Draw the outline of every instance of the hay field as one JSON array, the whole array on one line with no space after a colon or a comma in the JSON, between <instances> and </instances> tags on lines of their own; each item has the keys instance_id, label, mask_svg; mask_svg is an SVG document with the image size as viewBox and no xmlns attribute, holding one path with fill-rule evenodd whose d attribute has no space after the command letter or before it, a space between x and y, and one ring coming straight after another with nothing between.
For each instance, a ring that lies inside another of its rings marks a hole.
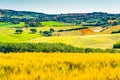
<instances>
[{"instance_id":1,"label":"hay field","mask_svg":"<svg viewBox=\"0 0 120 80\"><path fill-rule=\"evenodd\" d=\"M98 34L94 35L90 35L76 36L58 36L48 37L44 37L33 39L32 39L26 42L38 43L40 42L53 43L62 43L69 44L76 47L92 48L103 48L101 49L112 48L113 47L113 43L114 44L118 41L120 40L120 34Z\"/></svg>"}]
</instances>

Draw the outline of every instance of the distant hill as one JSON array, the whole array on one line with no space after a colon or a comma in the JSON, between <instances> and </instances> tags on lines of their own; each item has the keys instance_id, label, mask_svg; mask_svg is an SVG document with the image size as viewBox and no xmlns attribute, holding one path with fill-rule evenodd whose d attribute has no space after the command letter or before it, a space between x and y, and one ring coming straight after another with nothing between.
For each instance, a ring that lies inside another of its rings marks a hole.
<instances>
[{"instance_id":1,"label":"distant hill","mask_svg":"<svg viewBox=\"0 0 120 80\"><path fill-rule=\"evenodd\" d=\"M46 16L46 14L42 13L33 12L27 11L18 11L5 9L0 9L0 13L2 16L0 17L13 18L27 18L28 19L33 18L37 18L41 16Z\"/></svg>"},{"instance_id":2,"label":"distant hill","mask_svg":"<svg viewBox=\"0 0 120 80\"><path fill-rule=\"evenodd\" d=\"M29 11L19 11L4 9L0 9L0 22L17 22L15 21L23 22L32 20L39 21L55 21L67 23L71 23L75 25L93 26L101 26L105 27L107 26L120 24L120 14L112 14L100 12L86 13L76 13L60 14L48 14L35 12ZM108 24L108 20L109 22L111 21L112 23L112 19L113 20L117 22Z\"/></svg>"}]
</instances>

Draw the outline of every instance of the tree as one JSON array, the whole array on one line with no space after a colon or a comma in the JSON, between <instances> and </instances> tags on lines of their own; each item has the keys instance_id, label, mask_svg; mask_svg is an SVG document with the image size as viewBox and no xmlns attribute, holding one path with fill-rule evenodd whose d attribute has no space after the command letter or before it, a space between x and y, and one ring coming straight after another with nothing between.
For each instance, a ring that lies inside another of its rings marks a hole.
<instances>
[{"instance_id":1,"label":"tree","mask_svg":"<svg viewBox=\"0 0 120 80\"><path fill-rule=\"evenodd\" d=\"M24 31L22 29L18 29L14 31L18 34L20 34Z\"/></svg>"},{"instance_id":2,"label":"tree","mask_svg":"<svg viewBox=\"0 0 120 80\"><path fill-rule=\"evenodd\" d=\"M50 32L52 33L56 31L52 28L50 28Z\"/></svg>"},{"instance_id":3,"label":"tree","mask_svg":"<svg viewBox=\"0 0 120 80\"><path fill-rule=\"evenodd\" d=\"M37 30L35 29L30 29L31 33L33 33L33 34L37 32Z\"/></svg>"},{"instance_id":4,"label":"tree","mask_svg":"<svg viewBox=\"0 0 120 80\"><path fill-rule=\"evenodd\" d=\"M47 37L52 36L52 33L49 31L44 31L43 30L42 35Z\"/></svg>"}]
</instances>

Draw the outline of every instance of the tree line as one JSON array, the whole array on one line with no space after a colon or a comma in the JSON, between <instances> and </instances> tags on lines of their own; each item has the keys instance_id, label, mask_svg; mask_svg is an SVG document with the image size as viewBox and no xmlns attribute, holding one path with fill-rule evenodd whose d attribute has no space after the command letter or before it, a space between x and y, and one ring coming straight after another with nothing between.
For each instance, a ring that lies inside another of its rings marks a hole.
<instances>
[{"instance_id":1,"label":"tree line","mask_svg":"<svg viewBox=\"0 0 120 80\"><path fill-rule=\"evenodd\" d=\"M120 51L118 50L112 49L108 49L104 50L99 48L95 49L91 48L82 48L74 47L70 45L68 45L61 43L0 43L0 52L6 53L15 52L48 52L46 53L52 52L56 52L71 53L119 53Z\"/></svg>"}]
</instances>

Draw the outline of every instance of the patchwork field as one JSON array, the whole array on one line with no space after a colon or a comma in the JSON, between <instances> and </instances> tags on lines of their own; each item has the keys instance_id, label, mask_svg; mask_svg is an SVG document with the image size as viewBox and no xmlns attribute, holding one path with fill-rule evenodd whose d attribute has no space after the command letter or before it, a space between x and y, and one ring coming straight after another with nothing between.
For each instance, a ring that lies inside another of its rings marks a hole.
<instances>
[{"instance_id":1,"label":"patchwork field","mask_svg":"<svg viewBox=\"0 0 120 80\"><path fill-rule=\"evenodd\" d=\"M40 30L45 30L49 29L45 27L42 28L38 28L37 31L39 31L35 34L31 34L29 30L28 29L24 29L24 32L21 34L15 34L15 29L1 29L0 32L0 42L29 42L36 43L40 42L55 43L61 43L70 44L77 47L98 48L104 48L102 49L108 48L112 48L114 43L117 43L115 42L120 41L120 34L102 34L86 35L82 35L81 37L81 33L78 31L74 32L74 31L69 33L69 35L67 35L68 33L68 31L66 35L65 32L61 35L65 35L66 36L61 36L45 37L41 36L39 33ZM57 30L58 28L59 27L54 28ZM59 29L61 28L62 29L60 26Z\"/></svg>"},{"instance_id":2,"label":"patchwork field","mask_svg":"<svg viewBox=\"0 0 120 80\"><path fill-rule=\"evenodd\" d=\"M15 54L17 53L4 54L0 53L0 79L3 80L25 80L74 80L72 79L77 80L119 80L120 78L120 58L120 54L108 54L110 53L102 54L87 54L81 53L76 54L72 53L48 53L50 54L42 53L23 53Z\"/></svg>"},{"instance_id":3,"label":"patchwork field","mask_svg":"<svg viewBox=\"0 0 120 80\"><path fill-rule=\"evenodd\" d=\"M30 28L23 28L23 33L21 34L15 34L15 30L17 29L13 28L9 29L10 28L3 29L2 27L0 30L0 42L26 42L37 43L41 42L52 43L62 43L69 44L76 47L91 48L100 48L104 49L109 48L113 48L113 44L114 44L119 41L120 41L120 34L109 34L113 31L118 30L120 29L120 26L117 26L111 27L107 29L102 32L96 32L96 33L89 29L79 30L72 31L60 32L59 33L57 32L53 33L53 36L51 37L45 37L41 36L39 32L42 31L47 31L45 30L49 31L51 27L52 28L56 31L61 30L71 29L81 27L83 26L71 26L57 27L51 26L53 27L48 26L50 27L45 26L47 27L38 27L36 28L37 32L38 33L32 34L30 32ZM47 21L49 22L41 22L45 24L43 25L51 25L58 24L56 23L58 22ZM1 27L6 25L10 25L10 22L9 24L7 23L0 23L0 25ZM20 25L23 25L23 23L20 23ZM61 24L63 23L58 23L59 24L57 25Z\"/></svg>"}]
</instances>

